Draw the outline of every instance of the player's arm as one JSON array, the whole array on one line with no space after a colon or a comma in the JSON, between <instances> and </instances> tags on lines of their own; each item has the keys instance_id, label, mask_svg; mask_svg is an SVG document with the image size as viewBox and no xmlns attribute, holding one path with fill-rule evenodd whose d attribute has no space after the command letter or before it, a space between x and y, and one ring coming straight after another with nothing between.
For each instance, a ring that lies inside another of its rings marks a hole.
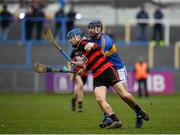
<instances>
[{"instance_id":1,"label":"player's arm","mask_svg":"<svg viewBox=\"0 0 180 135\"><path fill-rule=\"evenodd\" d=\"M74 65L81 67L82 67L83 63L84 62L76 61L71 61L71 63L69 64Z\"/></svg>"},{"instance_id":2,"label":"player's arm","mask_svg":"<svg viewBox=\"0 0 180 135\"><path fill-rule=\"evenodd\" d=\"M94 47L94 43L89 42L85 45L84 49L87 51L89 51Z\"/></svg>"},{"instance_id":3,"label":"player's arm","mask_svg":"<svg viewBox=\"0 0 180 135\"><path fill-rule=\"evenodd\" d=\"M86 68L85 62L83 61L77 61L79 62L75 61L71 61L70 65L71 63L71 65L75 65L82 68Z\"/></svg>"}]
</instances>

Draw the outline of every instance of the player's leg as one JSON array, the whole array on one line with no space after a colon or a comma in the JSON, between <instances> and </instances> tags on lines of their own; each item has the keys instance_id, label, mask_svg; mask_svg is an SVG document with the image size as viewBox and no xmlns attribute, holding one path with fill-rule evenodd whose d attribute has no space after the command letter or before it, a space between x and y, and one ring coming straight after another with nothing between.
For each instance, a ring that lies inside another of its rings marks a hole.
<instances>
[{"instance_id":1,"label":"player's leg","mask_svg":"<svg viewBox=\"0 0 180 135\"><path fill-rule=\"evenodd\" d=\"M125 89L128 89L127 82L127 72L125 67L123 67L123 68L116 71L118 72L120 79L120 81ZM107 121L105 120L110 118L107 118L110 116L108 115L104 112L103 113L104 117L103 121Z\"/></svg>"},{"instance_id":2,"label":"player's leg","mask_svg":"<svg viewBox=\"0 0 180 135\"><path fill-rule=\"evenodd\" d=\"M83 99L84 95L83 88L83 82L80 76L78 74L75 79L76 85L76 98L77 96L76 100L77 98L78 108L78 112L82 112L83 110Z\"/></svg>"},{"instance_id":3,"label":"player's leg","mask_svg":"<svg viewBox=\"0 0 180 135\"><path fill-rule=\"evenodd\" d=\"M112 123L112 119L110 117L105 111L103 108L103 106L98 102L96 103L98 103L100 107L104 118L103 119L101 124L98 125L102 128L104 128ZM102 78L104 77L102 76L98 77L93 80L93 83L94 87L101 86L104 84L101 82L103 82ZM103 97L106 98L106 93L107 89L105 86L106 90L102 91L100 92L102 92L101 96L105 96ZM95 94L96 96L96 93Z\"/></svg>"},{"instance_id":4,"label":"player's leg","mask_svg":"<svg viewBox=\"0 0 180 135\"><path fill-rule=\"evenodd\" d=\"M122 126L122 124L117 117L113 111L111 106L109 104L106 99L106 95L107 89L105 86L98 86L100 87L95 87L94 93L96 97L96 100L100 107L102 111L109 115L109 120L100 124L100 127L105 128L103 127L110 126L107 128L118 128Z\"/></svg>"},{"instance_id":5,"label":"player's leg","mask_svg":"<svg viewBox=\"0 0 180 135\"><path fill-rule=\"evenodd\" d=\"M77 93L76 89L74 89L73 98L72 96L71 103L72 111L76 111L76 103L77 97ZM75 75L74 74L70 74L69 76L69 80L72 81L73 85L74 86L75 86L74 82L75 84Z\"/></svg>"},{"instance_id":6,"label":"player's leg","mask_svg":"<svg viewBox=\"0 0 180 135\"><path fill-rule=\"evenodd\" d=\"M117 83L113 86L113 87L121 98L134 110L137 116L137 120L136 125L135 127L137 128L141 128L142 124L143 124L143 120L142 119L146 120L147 121L149 120L149 116L148 115L136 102L133 96L131 95L133 94L131 94L124 89L123 85L119 82Z\"/></svg>"},{"instance_id":7,"label":"player's leg","mask_svg":"<svg viewBox=\"0 0 180 135\"><path fill-rule=\"evenodd\" d=\"M144 114L148 114L144 111L143 112L143 108L142 110L141 108L136 102L133 96L128 92L127 81L126 82L127 78L126 80L127 74L126 69L124 68L117 71L113 68L112 69L113 73L116 74L115 77L117 76L118 73L120 80L120 82L119 82L114 85L113 86L116 91L121 98L135 111L137 119L136 126L137 127L141 127L143 123L141 122L143 122L142 117L147 120L149 119L149 116ZM143 113L140 113L141 112Z\"/></svg>"},{"instance_id":8,"label":"player's leg","mask_svg":"<svg viewBox=\"0 0 180 135\"><path fill-rule=\"evenodd\" d=\"M121 69L117 70L118 74L119 74L120 82L125 90L128 91L127 78L127 72L125 67L124 67ZM139 118L139 114L136 113L136 126L137 128L137 124L140 128L139 124L140 126L141 124L142 126L143 122L141 115Z\"/></svg>"}]
</instances>

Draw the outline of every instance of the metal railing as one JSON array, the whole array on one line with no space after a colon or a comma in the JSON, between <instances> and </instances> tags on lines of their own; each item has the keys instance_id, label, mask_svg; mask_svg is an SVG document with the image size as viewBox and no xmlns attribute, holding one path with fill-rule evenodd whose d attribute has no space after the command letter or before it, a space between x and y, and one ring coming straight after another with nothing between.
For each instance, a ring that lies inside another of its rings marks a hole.
<instances>
[{"instance_id":1,"label":"metal railing","mask_svg":"<svg viewBox=\"0 0 180 135\"><path fill-rule=\"evenodd\" d=\"M132 19L128 21L125 25L125 39L124 39L126 44L127 44L132 41L131 37L132 33L132 31L131 27L138 24L139 23L145 23L150 26L154 25L156 23L162 24L164 28L164 36L165 46L169 46L170 44L170 25L171 25L170 21L169 21L165 19L160 20L150 19Z\"/></svg>"},{"instance_id":2,"label":"metal railing","mask_svg":"<svg viewBox=\"0 0 180 135\"><path fill-rule=\"evenodd\" d=\"M20 23L21 29L19 35L20 33L20 38L18 39L9 39L5 41L4 40L0 40L0 43L3 44L15 45L16 44L22 45L26 45L26 63L21 65L22 64L0 64L0 68L27 68L32 67L31 60L31 49L32 45L36 44L41 45L48 45L48 43L44 40L34 40L36 39L27 40L25 35L26 35L27 30L25 24L26 26L27 19L33 22L44 21L44 27L50 27L50 28L54 27L54 23L57 21L61 22L61 37L57 38L57 40L63 44L67 44L66 35L67 30L66 29L66 24L69 19L65 17L64 18L60 18L56 20L52 19L45 19L40 17L36 18L31 18L25 18L21 20L13 18L13 22L16 23ZM167 20L163 20L159 21L153 20L147 21L149 20L138 20L140 21L135 20L131 20L125 24L125 32L124 41L116 41L117 45L127 44L140 45L149 44L148 41L145 44L144 42L132 41L131 34L132 36L132 31L131 26L135 25L140 22L142 23L143 22L148 23L151 25L158 22L159 23L163 23L163 24L165 28L165 32L164 37L166 45L167 47L170 43L170 29L171 23ZM177 70L179 67L179 49L180 47L179 42L178 42L174 49L174 66ZM148 60L150 67L154 68L154 46L149 45L148 54ZM2 17L0 17L0 20L2 20Z\"/></svg>"},{"instance_id":3,"label":"metal railing","mask_svg":"<svg viewBox=\"0 0 180 135\"><path fill-rule=\"evenodd\" d=\"M26 36L28 31L27 32L28 23L34 26L35 22L36 23L42 22L42 29L49 27L55 30L57 28L53 28L55 27L55 24L52 24L57 22L61 24L60 29L59 31L61 36L57 37L57 40L60 42L66 42L67 25L66 27L67 22L70 20L68 17L62 17L55 19L49 19L41 17L26 17L22 19L13 18L9 17L0 17L0 23L3 20L8 20L10 21L10 25L5 29L10 29L10 32L7 33L9 34L14 32L10 27L12 24L16 26L13 27L17 27L21 28L17 30L20 30L17 32L20 32L15 34L19 34L17 35L21 36L17 39L8 38L5 40L3 40L2 35L1 33L0 38L0 45L5 44L25 44L26 46L27 42L35 42L39 44L44 44L45 42L45 40L43 39L38 39L38 40L33 38L29 40L28 40ZM0 27L1 32L3 28L2 26L1 26ZM35 28L33 28L32 33L34 33ZM19 25L21 26L18 26Z\"/></svg>"}]
</instances>

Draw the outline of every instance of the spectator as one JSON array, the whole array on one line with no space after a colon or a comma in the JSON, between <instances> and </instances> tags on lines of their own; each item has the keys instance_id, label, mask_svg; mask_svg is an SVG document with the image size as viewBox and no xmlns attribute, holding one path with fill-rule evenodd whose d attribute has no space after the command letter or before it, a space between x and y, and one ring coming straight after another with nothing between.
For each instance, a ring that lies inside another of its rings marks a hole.
<instances>
[{"instance_id":1,"label":"spectator","mask_svg":"<svg viewBox=\"0 0 180 135\"><path fill-rule=\"evenodd\" d=\"M67 22L67 31L69 31L73 29L74 27L75 20L76 12L74 10L74 6L72 5L70 10L67 14L67 16L69 19Z\"/></svg>"},{"instance_id":2,"label":"spectator","mask_svg":"<svg viewBox=\"0 0 180 135\"><path fill-rule=\"evenodd\" d=\"M146 41L147 39L147 35L146 30L147 32L147 27L148 23L146 22L138 22L138 40L142 41ZM141 9L138 13L136 17L137 21L147 21L149 18L148 14L145 10L145 9L144 5L141 5Z\"/></svg>"},{"instance_id":3,"label":"spectator","mask_svg":"<svg viewBox=\"0 0 180 135\"><path fill-rule=\"evenodd\" d=\"M61 32L62 28L61 30L62 24L62 20L61 20L64 16L64 9L63 8L59 8L59 9L55 14L55 22L56 20L55 29L55 37L60 37L57 39L61 39L63 37L61 36L62 30Z\"/></svg>"},{"instance_id":4,"label":"spectator","mask_svg":"<svg viewBox=\"0 0 180 135\"><path fill-rule=\"evenodd\" d=\"M148 97L149 95L147 88L147 79L149 71L148 65L147 64L142 56L140 56L139 59L135 64L134 68L134 72L135 78L138 83L138 96L141 97L142 97L142 86L143 84L143 88L145 93L145 97Z\"/></svg>"},{"instance_id":5,"label":"spectator","mask_svg":"<svg viewBox=\"0 0 180 135\"><path fill-rule=\"evenodd\" d=\"M4 5L3 8L2 12L0 14L1 28L1 36L0 34L1 37L0 38L4 40L7 40L8 36L10 22L12 21L12 17L13 17L11 13L7 10L7 5Z\"/></svg>"},{"instance_id":6,"label":"spectator","mask_svg":"<svg viewBox=\"0 0 180 135\"><path fill-rule=\"evenodd\" d=\"M37 30L36 40L37 38L37 40L41 40L42 38L43 27L44 23L45 15L41 7L36 7L38 8L35 7L33 12L37 20L35 22L35 26Z\"/></svg>"},{"instance_id":7,"label":"spectator","mask_svg":"<svg viewBox=\"0 0 180 135\"><path fill-rule=\"evenodd\" d=\"M163 13L160 8L157 8L155 11L153 17L154 15L154 18L157 22L156 21L153 27L153 45L157 45L158 44L162 46L164 45L163 34L163 26L161 20L162 20L164 16Z\"/></svg>"},{"instance_id":8,"label":"spectator","mask_svg":"<svg viewBox=\"0 0 180 135\"><path fill-rule=\"evenodd\" d=\"M34 17L33 12L33 7L31 7L33 6L29 7L27 12L25 16L25 30L26 28L25 32L26 36L25 35L26 40L31 40L32 38L32 34L34 25L34 21L33 23L32 18Z\"/></svg>"}]
</instances>

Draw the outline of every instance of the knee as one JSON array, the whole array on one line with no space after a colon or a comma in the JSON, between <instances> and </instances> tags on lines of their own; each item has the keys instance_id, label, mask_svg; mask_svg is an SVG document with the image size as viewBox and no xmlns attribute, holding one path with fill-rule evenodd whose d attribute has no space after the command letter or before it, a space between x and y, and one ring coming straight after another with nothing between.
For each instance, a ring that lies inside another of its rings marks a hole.
<instances>
[{"instance_id":1,"label":"knee","mask_svg":"<svg viewBox=\"0 0 180 135\"><path fill-rule=\"evenodd\" d=\"M96 101L101 104L102 103L106 100L104 99L103 98L98 96L97 98L96 96Z\"/></svg>"}]
</instances>

